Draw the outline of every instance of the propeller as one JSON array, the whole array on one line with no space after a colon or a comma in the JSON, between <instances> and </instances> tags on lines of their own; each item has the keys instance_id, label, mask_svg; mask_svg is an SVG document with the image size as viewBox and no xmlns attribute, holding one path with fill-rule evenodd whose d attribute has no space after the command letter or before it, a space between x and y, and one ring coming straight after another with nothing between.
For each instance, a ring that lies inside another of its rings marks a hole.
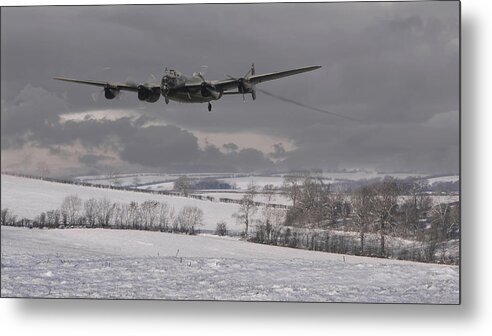
<instances>
[{"instance_id":1,"label":"propeller","mask_svg":"<svg viewBox=\"0 0 492 336\"><path fill-rule=\"evenodd\" d=\"M138 83L131 77L127 77L127 78L124 83L127 85L137 87L138 85Z\"/></svg>"},{"instance_id":2,"label":"propeller","mask_svg":"<svg viewBox=\"0 0 492 336\"><path fill-rule=\"evenodd\" d=\"M200 88L202 96L206 97L208 96L212 96L217 99L218 98L220 97L220 94L214 86L209 83L205 81L204 80L201 84L201 88Z\"/></svg>"},{"instance_id":3,"label":"propeller","mask_svg":"<svg viewBox=\"0 0 492 336\"><path fill-rule=\"evenodd\" d=\"M108 66L106 66L104 67L94 70L97 71L98 75L101 75L101 73L103 77L111 77L111 73L112 67ZM103 95L105 91L104 88L102 89L92 93L91 94L90 96L94 103L97 103L100 99L101 95ZM94 73L90 72L88 76L88 77L92 77Z\"/></svg>"},{"instance_id":4,"label":"propeller","mask_svg":"<svg viewBox=\"0 0 492 336\"><path fill-rule=\"evenodd\" d=\"M250 69L244 76L245 77L254 76L255 74L255 65L253 62L252 65Z\"/></svg>"},{"instance_id":5,"label":"propeller","mask_svg":"<svg viewBox=\"0 0 492 336\"><path fill-rule=\"evenodd\" d=\"M245 102L245 99L246 87L244 83L247 81L245 77L236 78L232 76L228 75L225 75L229 78L238 82L238 90L241 94L242 92L243 102ZM256 97L256 95L254 95L254 100Z\"/></svg>"},{"instance_id":6,"label":"propeller","mask_svg":"<svg viewBox=\"0 0 492 336\"><path fill-rule=\"evenodd\" d=\"M108 84L110 83L106 83L102 90L98 90L98 91L91 94L91 97L95 104L96 103L97 103L102 95L104 94L105 98L110 99L120 99L121 91L113 88ZM124 82L128 85L134 85L128 82Z\"/></svg>"},{"instance_id":7,"label":"propeller","mask_svg":"<svg viewBox=\"0 0 492 336\"><path fill-rule=\"evenodd\" d=\"M102 90L98 90L97 92L93 92L91 95L91 97L94 103L97 103L99 101L100 97L102 94L103 92L104 94L104 89Z\"/></svg>"},{"instance_id":8,"label":"propeller","mask_svg":"<svg viewBox=\"0 0 492 336\"><path fill-rule=\"evenodd\" d=\"M158 82L157 77L153 74L151 73L148 78L146 82L146 84L157 84Z\"/></svg>"},{"instance_id":9,"label":"propeller","mask_svg":"<svg viewBox=\"0 0 492 336\"><path fill-rule=\"evenodd\" d=\"M248 71L243 77L238 78L232 77L234 76L226 75L226 76L233 80L238 81L238 91L242 94L243 98L243 102L245 102L245 93L251 93L254 101L256 98L256 92L254 86L249 84L249 81L250 76L254 76L255 74L255 65L256 64L252 63L251 67Z\"/></svg>"},{"instance_id":10,"label":"propeller","mask_svg":"<svg viewBox=\"0 0 492 336\"><path fill-rule=\"evenodd\" d=\"M208 66L207 65L204 65L200 66L201 71L200 72L200 73L203 77L206 76L207 70L208 70Z\"/></svg>"}]
</instances>

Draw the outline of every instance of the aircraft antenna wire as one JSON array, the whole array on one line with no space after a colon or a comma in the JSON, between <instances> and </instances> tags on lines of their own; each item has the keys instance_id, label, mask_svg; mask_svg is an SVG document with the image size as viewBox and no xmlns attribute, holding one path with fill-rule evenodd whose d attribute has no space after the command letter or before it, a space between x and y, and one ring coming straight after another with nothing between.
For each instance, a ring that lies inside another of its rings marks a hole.
<instances>
[{"instance_id":1,"label":"aircraft antenna wire","mask_svg":"<svg viewBox=\"0 0 492 336\"><path fill-rule=\"evenodd\" d=\"M269 92L265 90L257 88L256 90L274 98L308 109L327 114L339 117L345 119L358 122L362 122L364 121L355 118L339 114L325 110L315 107L304 104L291 99L286 98Z\"/></svg>"}]
</instances>

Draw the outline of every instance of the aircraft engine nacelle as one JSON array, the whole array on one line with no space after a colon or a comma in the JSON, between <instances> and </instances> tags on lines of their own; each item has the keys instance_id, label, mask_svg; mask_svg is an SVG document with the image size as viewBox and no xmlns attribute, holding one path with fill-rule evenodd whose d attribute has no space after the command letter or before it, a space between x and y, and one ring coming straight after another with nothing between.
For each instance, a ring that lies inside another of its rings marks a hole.
<instances>
[{"instance_id":1,"label":"aircraft engine nacelle","mask_svg":"<svg viewBox=\"0 0 492 336\"><path fill-rule=\"evenodd\" d=\"M238 92L243 93L249 93L253 91L253 86L249 81L244 79L245 78L240 78L239 81L238 88Z\"/></svg>"},{"instance_id":2,"label":"aircraft engine nacelle","mask_svg":"<svg viewBox=\"0 0 492 336\"><path fill-rule=\"evenodd\" d=\"M214 86L205 82L202 82L200 90L202 97L213 97L214 99L218 99L222 96L222 92L217 90Z\"/></svg>"},{"instance_id":3,"label":"aircraft engine nacelle","mask_svg":"<svg viewBox=\"0 0 492 336\"><path fill-rule=\"evenodd\" d=\"M145 101L151 103L153 103L159 100L160 96L160 88L150 88L144 85L140 85L137 87L138 93L138 99L141 101Z\"/></svg>"},{"instance_id":4,"label":"aircraft engine nacelle","mask_svg":"<svg viewBox=\"0 0 492 336\"><path fill-rule=\"evenodd\" d=\"M251 93L253 100L256 100L256 93L255 86L248 80L244 78L240 78L239 80L238 87L238 92L243 94L243 100L244 98L244 94L247 93ZM252 70L252 74L254 74L254 67Z\"/></svg>"},{"instance_id":5,"label":"aircraft engine nacelle","mask_svg":"<svg viewBox=\"0 0 492 336\"><path fill-rule=\"evenodd\" d=\"M104 89L104 94L106 99L110 100L113 99L119 95L120 91L118 89L114 89L106 87Z\"/></svg>"}]
</instances>

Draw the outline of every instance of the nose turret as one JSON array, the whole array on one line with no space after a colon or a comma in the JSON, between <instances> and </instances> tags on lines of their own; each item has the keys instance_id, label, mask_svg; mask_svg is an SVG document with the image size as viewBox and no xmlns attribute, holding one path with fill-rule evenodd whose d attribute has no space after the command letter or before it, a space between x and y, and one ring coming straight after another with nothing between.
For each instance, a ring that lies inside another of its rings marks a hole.
<instances>
[{"instance_id":1,"label":"nose turret","mask_svg":"<svg viewBox=\"0 0 492 336\"><path fill-rule=\"evenodd\" d=\"M164 75L161 82L161 90L163 95L167 95L171 89L175 87L177 83L176 79L174 76L170 75Z\"/></svg>"}]
</instances>

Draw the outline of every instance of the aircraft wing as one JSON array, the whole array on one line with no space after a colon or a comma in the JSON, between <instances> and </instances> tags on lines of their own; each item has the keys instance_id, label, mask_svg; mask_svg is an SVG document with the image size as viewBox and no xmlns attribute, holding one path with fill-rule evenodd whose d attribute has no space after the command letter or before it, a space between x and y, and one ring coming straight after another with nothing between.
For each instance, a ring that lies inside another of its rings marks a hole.
<instances>
[{"instance_id":1,"label":"aircraft wing","mask_svg":"<svg viewBox=\"0 0 492 336\"><path fill-rule=\"evenodd\" d=\"M63 77L56 77L53 79L74 83L90 85L105 88L103 87L108 87L112 89L119 90L137 92L138 84L134 83L113 83L105 81L101 81L83 80L69 78ZM151 85L150 88L159 87L158 85Z\"/></svg>"},{"instance_id":2,"label":"aircraft wing","mask_svg":"<svg viewBox=\"0 0 492 336\"><path fill-rule=\"evenodd\" d=\"M302 73L315 70L321 68L321 66L308 66L284 71L268 73L256 75L245 78L253 85L268 81L277 79ZM225 80L212 82L213 85L225 91L232 89L237 88L240 79L232 78Z\"/></svg>"},{"instance_id":3,"label":"aircraft wing","mask_svg":"<svg viewBox=\"0 0 492 336\"><path fill-rule=\"evenodd\" d=\"M261 83L267 81L278 79L285 77L294 75L299 74L305 72L312 71L321 68L321 66L311 66L307 67L297 68L295 69L278 72L269 73L257 75L249 76L249 80L252 84L256 84Z\"/></svg>"}]
</instances>

